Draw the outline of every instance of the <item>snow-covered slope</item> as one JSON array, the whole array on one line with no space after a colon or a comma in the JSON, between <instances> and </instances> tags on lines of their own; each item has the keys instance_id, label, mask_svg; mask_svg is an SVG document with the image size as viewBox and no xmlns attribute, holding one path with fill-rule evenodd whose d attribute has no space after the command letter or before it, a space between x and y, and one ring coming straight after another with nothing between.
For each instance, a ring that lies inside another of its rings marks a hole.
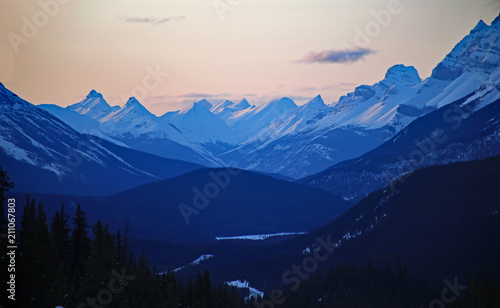
<instances>
[{"instance_id":1,"label":"snow-covered slope","mask_svg":"<svg viewBox=\"0 0 500 308\"><path fill-rule=\"evenodd\" d=\"M139 102L135 97L131 97L124 106L117 110L100 119L100 122L104 124L103 127L105 132L111 135L121 135L127 133L136 136L154 131L157 126L157 117L151 113L143 106Z\"/></svg>"},{"instance_id":2,"label":"snow-covered slope","mask_svg":"<svg viewBox=\"0 0 500 308\"><path fill-rule=\"evenodd\" d=\"M250 105L247 100L244 97L240 102L236 103L232 103L234 102L227 100L223 102L221 102L211 108L210 111L214 114L218 116L223 120L226 122L234 113L247 109L255 108L255 106L254 105Z\"/></svg>"},{"instance_id":3,"label":"snow-covered slope","mask_svg":"<svg viewBox=\"0 0 500 308\"><path fill-rule=\"evenodd\" d=\"M318 128L322 128L336 126L355 126L366 129L374 129L383 127L388 125L404 127L407 121L401 122L403 116L398 116L398 107L408 98L415 95L417 91L414 87L419 84L421 80L415 68L411 66L406 66L399 64L388 69L383 80L371 86L363 85L356 88L355 91L341 97L338 102L332 104L333 111L331 115L318 124ZM415 116L419 116L418 111Z\"/></svg>"},{"instance_id":4,"label":"snow-covered slope","mask_svg":"<svg viewBox=\"0 0 500 308\"><path fill-rule=\"evenodd\" d=\"M303 130L303 129L316 123L331 112L331 108L325 105L320 95L318 95L307 103L298 107L286 110L283 114L254 136L246 141L248 142L259 138L262 140L264 135L268 141L273 140L288 134L292 134Z\"/></svg>"},{"instance_id":5,"label":"snow-covered slope","mask_svg":"<svg viewBox=\"0 0 500 308\"><path fill-rule=\"evenodd\" d=\"M96 120L83 115L75 111L55 105L49 104L36 105L38 107L50 113L58 118L66 124L74 129L78 132L84 134L88 134L96 136L113 143L124 147L128 147L127 145L114 139L102 132L103 124Z\"/></svg>"},{"instance_id":6,"label":"snow-covered slope","mask_svg":"<svg viewBox=\"0 0 500 308\"><path fill-rule=\"evenodd\" d=\"M227 160L235 160L240 162L240 167L258 170L263 172L280 173L293 178L297 178L318 172L337 162L359 156L379 145L416 118L425 112L412 106L404 106L399 103L417 93L415 86L421 81L415 68L397 65L388 70L383 80L371 86L364 85L357 87L355 91L340 98L339 102L326 106L319 95L303 106L289 108L232 151L225 153L223 158Z\"/></svg>"},{"instance_id":7,"label":"snow-covered slope","mask_svg":"<svg viewBox=\"0 0 500 308\"><path fill-rule=\"evenodd\" d=\"M60 193L91 194L109 194L150 182L174 176L200 168L200 166L180 161L174 161L118 146L99 138L79 133L51 114L25 101L7 89L0 82L0 164L9 172L9 176L15 181L17 189L23 191Z\"/></svg>"},{"instance_id":8,"label":"snow-covered slope","mask_svg":"<svg viewBox=\"0 0 500 308\"><path fill-rule=\"evenodd\" d=\"M253 137L263 129L280 117L285 111L298 107L290 98L282 97L284 98L272 100L271 102L255 107L249 107L245 104L246 100L241 102L242 105L247 107L240 110L236 110L227 118L226 122L235 132L241 140L245 140L248 138Z\"/></svg>"},{"instance_id":9,"label":"snow-covered slope","mask_svg":"<svg viewBox=\"0 0 500 308\"><path fill-rule=\"evenodd\" d=\"M357 157L383 143L407 126L416 119L439 107L444 106L481 88L494 87L499 80L496 71L500 63L500 17L489 26L481 21L436 67L430 77L422 81L414 67L401 65L396 65L388 69L384 79L373 85L363 85L358 87L326 108L321 105L311 108L314 121L310 121L311 114L303 110L307 105L291 109L275 119L233 151L225 153L223 158L240 161L242 167L266 172L280 173L294 178L307 175L346 159Z\"/></svg>"},{"instance_id":10,"label":"snow-covered slope","mask_svg":"<svg viewBox=\"0 0 500 308\"><path fill-rule=\"evenodd\" d=\"M78 103L66 107L71 110L75 111L88 117L94 119L99 120L119 108L118 106L112 107L110 106L103 97L102 94L94 90L90 90L92 91L87 95L85 99Z\"/></svg>"},{"instance_id":11,"label":"snow-covered slope","mask_svg":"<svg viewBox=\"0 0 500 308\"><path fill-rule=\"evenodd\" d=\"M170 112L161 117L162 121L169 123L179 130L189 141L200 144L213 143L213 144L224 143L234 145L238 142L236 135L233 130L229 128L227 124L221 119L210 112L206 103L202 102L203 103L194 103L192 107L184 111Z\"/></svg>"},{"instance_id":12,"label":"snow-covered slope","mask_svg":"<svg viewBox=\"0 0 500 308\"><path fill-rule=\"evenodd\" d=\"M245 98L237 103L226 101L213 105L206 100L202 100L186 110L167 113L160 117L155 116L132 97L124 107L110 107L99 93L92 91L83 101L68 108L100 122L100 131L135 148L170 157L186 156L193 161L213 166L220 166L236 162L239 167L270 173L279 173L294 178L302 177L319 171L341 161L359 156L376 147L392 137L416 119L434 110L466 96L482 87L495 87L498 77L496 73L500 63L500 16L489 26L481 21L452 50L434 69L431 76L422 81L414 67L401 64L390 67L380 81L372 85L362 85L327 106L319 95L303 106L298 106L289 98L277 99L259 106L253 106ZM93 131L85 128L86 123L75 118L74 128L80 131ZM59 113L61 117L66 117L58 110L51 110L54 114Z\"/></svg>"}]
</instances>

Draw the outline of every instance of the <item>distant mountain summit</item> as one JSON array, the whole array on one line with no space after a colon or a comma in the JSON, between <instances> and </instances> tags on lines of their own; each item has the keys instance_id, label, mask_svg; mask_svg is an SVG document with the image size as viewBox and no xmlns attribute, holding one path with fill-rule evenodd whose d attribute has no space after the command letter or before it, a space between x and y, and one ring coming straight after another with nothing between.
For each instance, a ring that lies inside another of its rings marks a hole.
<instances>
[{"instance_id":1,"label":"distant mountain summit","mask_svg":"<svg viewBox=\"0 0 500 308\"><path fill-rule=\"evenodd\" d=\"M441 80L454 80L465 73L479 72L485 74L489 74L499 67L500 61L499 62L500 53L500 26L498 22L493 22L490 27L481 20L478 23L463 40L459 42L440 64L439 63L433 71L431 77Z\"/></svg>"},{"instance_id":2,"label":"distant mountain summit","mask_svg":"<svg viewBox=\"0 0 500 308\"><path fill-rule=\"evenodd\" d=\"M406 66L401 64L397 64L387 70L385 77L381 82L389 86L395 85L399 86L412 87L418 84L422 81L416 69L412 66Z\"/></svg>"},{"instance_id":3,"label":"distant mountain summit","mask_svg":"<svg viewBox=\"0 0 500 308\"><path fill-rule=\"evenodd\" d=\"M15 183L18 191L35 193L37 192L67 194L110 194L143 184L171 177L200 168L201 166L185 162L171 160L116 145L98 137L81 134L47 111L46 107L52 110L50 104L40 108L27 102L0 84L0 164ZM90 99L99 99L103 97L94 96ZM72 111L58 107L59 110ZM93 119L85 118L95 124ZM80 118L85 117L76 113ZM72 119L81 120L77 117Z\"/></svg>"},{"instance_id":4,"label":"distant mountain summit","mask_svg":"<svg viewBox=\"0 0 500 308\"><path fill-rule=\"evenodd\" d=\"M84 100L83 100L78 103L66 107L71 110L75 111L92 119L99 120L111 113L115 109L110 106L103 97L103 95L95 90L91 90Z\"/></svg>"},{"instance_id":5,"label":"distant mountain summit","mask_svg":"<svg viewBox=\"0 0 500 308\"><path fill-rule=\"evenodd\" d=\"M66 123L81 131L109 137L130 147L171 158L182 158L210 166L223 166L236 163L239 167L267 173L278 173L295 179L316 173L344 160L355 158L377 147L394 136L415 120L435 110L476 92L480 96L497 87L500 76L500 16L489 25L481 21L436 65L430 77L422 80L414 67L400 64L390 67L377 83L370 85L360 85L351 92L340 97L338 101L328 104L318 95L302 106L297 106L293 100L286 97L275 99L259 106L252 105L246 99L236 102L228 100L213 104L205 99L182 111L169 112L159 117L152 114L136 100L129 101L122 107L110 107L100 93L93 90L79 103L67 108L80 114L99 121L100 133L95 133L96 129L85 128L85 124L96 128L95 122L83 121L56 108L42 107L66 119Z\"/></svg>"}]
</instances>

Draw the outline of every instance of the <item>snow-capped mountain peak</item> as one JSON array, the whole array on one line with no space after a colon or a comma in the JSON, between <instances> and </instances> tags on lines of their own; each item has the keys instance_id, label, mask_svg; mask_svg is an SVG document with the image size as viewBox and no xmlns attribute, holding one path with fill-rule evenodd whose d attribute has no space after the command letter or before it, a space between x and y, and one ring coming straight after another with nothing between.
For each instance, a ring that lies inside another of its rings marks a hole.
<instances>
[{"instance_id":1,"label":"snow-capped mountain peak","mask_svg":"<svg viewBox=\"0 0 500 308\"><path fill-rule=\"evenodd\" d=\"M408 87L412 87L418 84L422 81L416 69L412 66L407 66L400 64L393 66L387 70L385 77L381 82L389 86L395 85L399 86L400 85Z\"/></svg>"},{"instance_id":2,"label":"snow-capped mountain peak","mask_svg":"<svg viewBox=\"0 0 500 308\"><path fill-rule=\"evenodd\" d=\"M202 101L197 102L197 104L201 105L208 109L211 109L213 106L210 102L205 99L200 100Z\"/></svg>"},{"instance_id":3,"label":"snow-capped mountain peak","mask_svg":"<svg viewBox=\"0 0 500 308\"><path fill-rule=\"evenodd\" d=\"M492 21L491 25L496 25L500 24L500 14Z\"/></svg>"},{"instance_id":4,"label":"snow-capped mountain peak","mask_svg":"<svg viewBox=\"0 0 500 308\"><path fill-rule=\"evenodd\" d=\"M470 34L472 34L480 31L488 27L488 25L482 20L480 20L477 24L470 32Z\"/></svg>"},{"instance_id":5,"label":"snow-capped mountain peak","mask_svg":"<svg viewBox=\"0 0 500 308\"><path fill-rule=\"evenodd\" d=\"M152 114L134 97L130 97L125 105L119 109L111 113L105 117L101 119L101 122L111 121L118 122L118 121L123 122L131 121L137 118L142 117L155 118L157 117Z\"/></svg>"},{"instance_id":6,"label":"snow-capped mountain peak","mask_svg":"<svg viewBox=\"0 0 500 308\"><path fill-rule=\"evenodd\" d=\"M319 109L327 107L324 102L321 96L322 95L318 95L312 99L303 106L308 106L308 108L319 108Z\"/></svg>"},{"instance_id":7,"label":"snow-capped mountain peak","mask_svg":"<svg viewBox=\"0 0 500 308\"><path fill-rule=\"evenodd\" d=\"M125 105L125 107L129 107L136 108L147 109L134 97L130 97Z\"/></svg>"},{"instance_id":8,"label":"snow-capped mountain peak","mask_svg":"<svg viewBox=\"0 0 500 308\"><path fill-rule=\"evenodd\" d=\"M201 104L195 102L191 108L183 111L171 113L163 118L181 131L183 135L191 141L203 144L206 143L214 143L221 142L229 144L235 144L237 140L236 136L223 120L216 116L207 108L206 104Z\"/></svg>"},{"instance_id":9,"label":"snow-capped mountain peak","mask_svg":"<svg viewBox=\"0 0 500 308\"><path fill-rule=\"evenodd\" d=\"M273 100L267 104L263 105L262 109L269 108L275 108L283 111L297 107L297 106L294 101L287 97L283 97L283 98Z\"/></svg>"},{"instance_id":10,"label":"snow-capped mountain peak","mask_svg":"<svg viewBox=\"0 0 500 308\"><path fill-rule=\"evenodd\" d=\"M431 77L441 80L455 80L465 72L479 71L489 73L495 70L500 65L500 33L497 18L491 26L486 25L483 21L479 21L477 25L473 28L467 36L459 42L445 58L436 67L433 71Z\"/></svg>"},{"instance_id":11,"label":"snow-capped mountain peak","mask_svg":"<svg viewBox=\"0 0 500 308\"><path fill-rule=\"evenodd\" d=\"M246 99L242 99L239 103L235 103L229 100L224 101L219 103L211 108L210 110L213 114L217 116L227 123L229 119L235 116L235 115L243 110L251 109L256 106L251 106Z\"/></svg>"},{"instance_id":12,"label":"snow-capped mountain peak","mask_svg":"<svg viewBox=\"0 0 500 308\"><path fill-rule=\"evenodd\" d=\"M247 98L245 98L241 99L236 105L235 103L235 107L240 107L238 108L245 109L251 107L251 105L249 103L246 99Z\"/></svg>"},{"instance_id":13,"label":"snow-capped mountain peak","mask_svg":"<svg viewBox=\"0 0 500 308\"><path fill-rule=\"evenodd\" d=\"M206 114L211 113L210 110L207 105L202 101L199 102L194 102L191 108L189 108L182 110L178 112L179 116L181 114L189 115L190 114L204 114L205 116L209 116Z\"/></svg>"},{"instance_id":14,"label":"snow-capped mountain peak","mask_svg":"<svg viewBox=\"0 0 500 308\"><path fill-rule=\"evenodd\" d=\"M0 94L3 95L11 97L16 97L18 96L6 88L3 84L3 83L0 82ZM3 101L4 104L7 101Z\"/></svg>"},{"instance_id":15,"label":"snow-capped mountain peak","mask_svg":"<svg viewBox=\"0 0 500 308\"><path fill-rule=\"evenodd\" d=\"M96 97L99 98L103 98L103 95L100 93L93 89L92 89L88 95L85 97L88 99Z\"/></svg>"},{"instance_id":16,"label":"snow-capped mountain peak","mask_svg":"<svg viewBox=\"0 0 500 308\"><path fill-rule=\"evenodd\" d=\"M114 110L106 101L103 97L102 94L94 90L91 90L84 100L83 100L78 103L69 106L66 108L75 111L90 118L94 119L99 120L110 114Z\"/></svg>"}]
</instances>

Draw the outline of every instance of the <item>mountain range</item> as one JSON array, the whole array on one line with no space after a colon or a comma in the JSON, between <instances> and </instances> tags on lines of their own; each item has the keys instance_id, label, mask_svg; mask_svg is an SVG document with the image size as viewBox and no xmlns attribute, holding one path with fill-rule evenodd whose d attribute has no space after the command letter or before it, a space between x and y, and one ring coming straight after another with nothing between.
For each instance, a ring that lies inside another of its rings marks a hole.
<instances>
[{"instance_id":1,"label":"mountain range","mask_svg":"<svg viewBox=\"0 0 500 308\"><path fill-rule=\"evenodd\" d=\"M228 100L213 104L206 100L195 102L189 108L156 116L132 96L124 106L110 106L99 92L92 90L82 101L64 108L50 104L34 106L0 84L0 165L15 184L14 195L20 201L27 193L43 203L50 217L65 204L70 213L81 203L91 224L103 219L112 230L121 230L134 252L145 251L159 270L176 269L176 275L186 278L209 268L215 280L260 288L268 294L274 287L288 288L297 278L286 274L312 264L322 273L345 262L363 269L366 261L396 269L399 276L404 272L399 267L402 262L412 276L424 279L440 290L443 279L456 277L464 282L472 277L498 277L499 240L500 100L500 16L489 25L480 21L423 80L414 67L400 64L390 67L380 81L372 85L361 85L331 104L326 104L319 94L301 107L285 96L257 106L244 99L236 103Z\"/></svg>"},{"instance_id":2,"label":"mountain range","mask_svg":"<svg viewBox=\"0 0 500 308\"><path fill-rule=\"evenodd\" d=\"M51 114L25 101L7 89L0 82L0 148L0 161L2 166L8 170L10 178L15 182L17 190L27 192L46 192L66 194L90 194L95 195L110 194L151 182L171 177L201 168L202 166L188 162L164 158L124 147L92 135L79 133Z\"/></svg>"},{"instance_id":3,"label":"mountain range","mask_svg":"<svg viewBox=\"0 0 500 308\"><path fill-rule=\"evenodd\" d=\"M422 80L414 67L398 64L388 69L383 79L372 85L361 85L331 104L326 104L319 95L300 107L287 97L279 98L259 106L251 105L245 98L238 102L225 101L215 104L202 100L183 111L169 112L159 117L152 114L134 98L130 98L123 107L109 105L101 94L93 90L80 102L64 108L53 105L39 105L78 131L108 139L112 142L167 158L180 159L211 167L230 166L267 173L277 173L296 179L311 175L343 161L355 158L375 148L393 137L417 118L460 99L474 92L497 91L500 44L499 22L497 17L490 26L481 21L451 51L434 69L431 76Z\"/></svg>"}]
</instances>

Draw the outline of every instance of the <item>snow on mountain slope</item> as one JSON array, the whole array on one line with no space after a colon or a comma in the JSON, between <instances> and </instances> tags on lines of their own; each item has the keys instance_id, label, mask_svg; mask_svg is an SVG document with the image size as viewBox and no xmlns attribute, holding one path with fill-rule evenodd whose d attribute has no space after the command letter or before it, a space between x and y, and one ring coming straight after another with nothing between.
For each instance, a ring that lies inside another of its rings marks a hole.
<instances>
[{"instance_id":1,"label":"snow on mountain slope","mask_svg":"<svg viewBox=\"0 0 500 308\"><path fill-rule=\"evenodd\" d=\"M129 145L133 144L141 149L155 150L154 143L164 142L164 148L178 149L187 150L189 157L197 157L211 166L237 161L240 167L252 169L267 173L278 173L295 178L304 176L345 159L356 157L388 140L416 119L436 109L466 96L482 87L495 87L498 77L495 73L500 64L500 16L489 26L482 21L452 49L450 53L436 66L431 76L422 81L414 67L398 64L388 69L383 79L375 84L357 86L354 91L343 96L338 101L326 106L319 95L303 106L298 106L288 98L277 99L260 106L251 106L245 98L237 103L226 101L213 105L205 99L186 110L167 113L158 118L132 98L125 106L117 109L108 105L99 93L92 91L85 100L68 108L100 121L102 132L116 139L126 138Z\"/></svg>"},{"instance_id":2,"label":"snow on mountain slope","mask_svg":"<svg viewBox=\"0 0 500 308\"><path fill-rule=\"evenodd\" d=\"M338 102L331 104L325 115L310 125L287 125L291 115L298 109L289 111L261 130L261 138L254 136L234 151L225 153L226 159L241 160L241 167L267 172L279 173L295 178L318 170L318 166L332 165L342 160L356 157L376 147L396 134L416 119L438 108L481 89L493 89L499 80L497 71L500 61L500 17L489 26L481 22L437 65L430 77L422 81L413 66L395 65L388 70L383 80L371 86L365 85L357 87L355 91L340 98ZM480 91L475 95L495 96L494 92Z\"/></svg>"},{"instance_id":3,"label":"snow on mountain slope","mask_svg":"<svg viewBox=\"0 0 500 308\"><path fill-rule=\"evenodd\" d=\"M186 110L168 113L161 117L162 120L172 125L181 132L189 141L200 144L213 143L213 144L222 143L234 145L238 142L238 140L233 130L229 128L223 120L211 113L206 104L194 103L192 107Z\"/></svg>"},{"instance_id":4,"label":"snow on mountain slope","mask_svg":"<svg viewBox=\"0 0 500 308\"><path fill-rule=\"evenodd\" d=\"M88 117L94 119L99 120L119 108L118 106L112 107L110 106L103 97L102 94L94 90L90 90L92 91L87 95L85 99L78 103L66 107L71 110L75 111Z\"/></svg>"},{"instance_id":5,"label":"snow on mountain slope","mask_svg":"<svg viewBox=\"0 0 500 308\"><path fill-rule=\"evenodd\" d=\"M196 102L200 105L208 109L211 109L213 106L210 102L205 99L200 100L202 101Z\"/></svg>"},{"instance_id":6,"label":"snow on mountain slope","mask_svg":"<svg viewBox=\"0 0 500 308\"><path fill-rule=\"evenodd\" d=\"M274 138L300 131L309 125L311 125L319 121L329 113L331 108L325 105L320 95L318 95L307 103L301 106L285 111L285 113L275 121L265 128L269 135L274 137ZM266 133L261 132L256 135L262 135Z\"/></svg>"},{"instance_id":7,"label":"snow on mountain slope","mask_svg":"<svg viewBox=\"0 0 500 308\"><path fill-rule=\"evenodd\" d=\"M87 116L81 114L75 111L68 108L64 108L57 105L49 104L42 104L36 106L50 113L58 118L77 131L81 133L87 133L91 134L100 130L100 122Z\"/></svg>"},{"instance_id":8,"label":"snow on mountain slope","mask_svg":"<svg viewBox=\"0 0 500 308\"><path fill-rule=\"evenodd\" d=\"M302 183L323 188L345 198L358 200L375 190L394 180L402 182L413 170L428 166L481 159L500 154L500 78L500 68L492 76L473 93L421 117L410 124L394 137L371 151L357 158L339 163L319 173L303 179Z\"/></svg>"},{"instance_id":9,"label":"snow on mountain slope","mask_svg":"<svg viewBox=\"0 0 500 308\"><path fill-rule=\"evenodd\" d=\"M419 86L418 95L408 100L406 103L421 107L426 106L441 107L475 91L500 65L500 24L497 19L489 26L482 21L480 21L473 30L458 43L452 50L434 69L431 76L427 79Z\"/></svg>"},{"instance_id":10,"label":"snow on mountain slope","mask_svg":"<svg viewBox=\"0 0 500 308\"><path fill-rule=\"evenodd\" d=\"M101 129L103 125L98 121L83 115L75 111L55 105L49 104L42 104L36 106L50 113L58 118L66 124L80 133L93 135L113 143L124 147L128 147L127 145L114 139L103 133Z\"/></svg>"},{"instance_id":11,"label":"snow on mountain slope","mask_svg":"<svg viewBox=\"0 0 500 308\"><path fill-rule=\"evenodd\" d=\"M112 135L120 135L126 133L136 136L150 132L155 130L157 126L157 117L151 113L143 106L139 102L135 97L131 97L124 106L117 110L100 119L100 122L103 123L104 131Z\"/></svg>"},{"instance_id":12,"label":"snow on mountain slope","mask_svg":"<svg viewBox=\"0 0 500 308\"><path fill-rule=\"evenodd\" d=\"M383 80L371 86L363 85L356 88L355 91L341 97L338 102L331 105L334 110L332 114L319 123L317 127L321 129L338 126L355 126L367 129L376 129L388 125L406 126L407 123L401 123L401 119L396 117L399 104L406 99L416 94L415 86L419 84L421 80L415 68L411 66L405 66L400 64L389 68Z\"/></svg>"},{"instance_id":13,"label":"snow on mountain slope","mask_svg":"<svg viewBox=\"0 0 500 308\"><path fill-rule=\"evenodd\" d=\"M251 108L255 108L255 106L254 105L250 105L247 100L244 98L239 102L238 103L234 103L231 101L227 100L216 105L212 107L211 107L210 111L214 114L216 115L226 122L233 114L242 110L248 109Z\"/></svg>"},{"instance_id":14,"label":"snow on mountain slope","mask_svg":"<svg viewBox=\"0 0 500 308\"><path fill-rule=\"evenodd\" d=\"M51 114L25 101L7 89L0 82L0 163L16 183L16 188L34 192L83 193L108 194L146 183L191 171L196 169L200 166L180 161L169 160L115 145L99 138L79 133Z\"/></svg>"},{"instance_id":15,"label":"snow on mountain slope","mask_svg":"<svg viewBox=\"0 0 500 308\"><path fill-rule=\"evenodd\" d=\"M243 140L253 136L259 132L281 116L285 111L298 107L290 98L282 97L284 98L272 100L271 102L258 106L254 108L248 107L238 111L233 112L226 122L235 132L240 139Z\"/></svg>"},{"instance_id":16,"label":"snow on mountain slope","mask_svg":"<svg viewBox=\"0 0 500 308\"><path fill-rule=\"evenodd\" d=\"M414 119L421 115L424 111L408 106L400 106L398 102L416 93L414 87L421 81L415 68L397 65L388 70L383 80L371 86L359 86L353 92L343 96L337 104L326 106L319 95L303 106L290 108L235 149L226 153L222 157L228 161L235 160L240 162L240 167L265 172L279 173L293 178L297 178L318 172L337 162L358 156L372 149L394 135L397 130L401 129Z\"/></svg>"},{"instance_id":17,"label":"snow on mountain slope","mask_svg":"<svg viewBox=\"0 0 500 308\"><path fill-rule=\"evenodd\" d=\"M318 95L307 103L301 106L285 110L283 114L271 122L269 124L254 135L242 142L243 145L252 143L259 144L256 148L260 148L283 136L297 133L313 125L331 112L332 108L325 105L320 95Z\"/></svg>"}]
</instances>

